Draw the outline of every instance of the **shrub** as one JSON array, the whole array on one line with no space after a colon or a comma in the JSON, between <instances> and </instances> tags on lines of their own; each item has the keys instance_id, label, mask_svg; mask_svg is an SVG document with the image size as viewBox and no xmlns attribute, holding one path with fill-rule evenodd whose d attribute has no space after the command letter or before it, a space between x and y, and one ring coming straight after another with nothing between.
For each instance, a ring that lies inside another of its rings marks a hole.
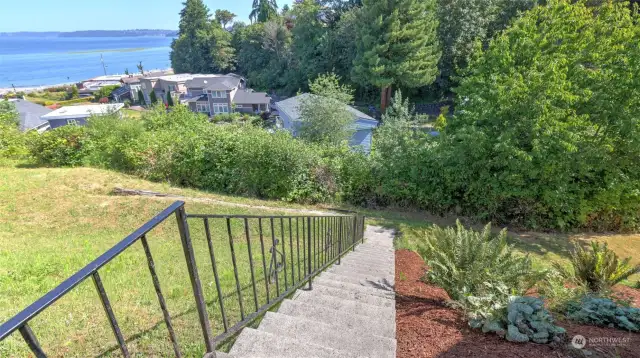
<instances>
[{"instance_id":1,"label":"shrub","mask_svg":"<svg viewBox=\"0 0 640 358\"><path fill-rule=\"evenodd\" d=\"M635 332L640 332L640 309L638 308L620 306L610 299L587 296L581 300L573 302L569 304L566 312L567 317L578 322L588 324L607 327L614 327Z\"/></svg>"},{"instance_id":2,"label":"shrub","mask_svg":"<svg viewBox=\"0 0 640 358\"><path fill-rule=\"evenodd\" d=\"M424 239L418 246L418 252L423 258L429 267L426 277L433 283L443 288L454 301L458 301L463 307L467 306L465 299L468 295L482 297L495 292L494 287L506 287L509 293L520 295L532 286L534 278L529 257L516 255L512 247L508 245L506 239L507 235L506 230L502 230L498 236L491 235L491 225L487 224L481 233L464 227L458 220L455 228L445 228L435 227L427 231Z\"/></svg>"},{"instance_id":3,"label":"shrub","mask_svg":"<svg viewBox=\"0 0 640 358\"><path fill-rule=\"evenodd\" d=\"M30 155L40 164L54 166L76 166L81 165L84 154L83 148L86 138L86 132L85 127L66 125L31 137L28 144Z\"/></svg>"},{"instance_id":4,"label":"shrub","mask_svg":"<svg viewBox=\"0 0 640 358\"><path fill-rule=\"evenodd\" d=\"M491 319L474 319L470 320L470 326L474 328L482 328L483 333L494 332L512 342L522 342L549 343L562 340L566 331L564 328L553 325L554 321L551 315L544 307L544 303L541 299L533 297L521 297L515 296L509 298L506 308L499 308Z\"/></svg>"},{"instance_id":5,"label":"shrub","mask_svg":"<svg viewBox=\"0 0 640 358\"><path fill-rule=\"evenodd\" d=\"M84 151L86 154L86 158L85 162L90 165L129 172L136 171L141 165L142 156L138 147L145 129L142 122L138 120L127 118L121 118L116 115L90 117L86 130L87 140L85 140Z\"/></svg>"},{"instance_id":6,"label":"shrub","mask_svg":"<svg viewBox=\"0 0 640 358\"><path fill-rule=\"evenodd\" d=\"M613 250L609 249L606 243L601 244L592 240L591 245L591 250L586 250L578 245L575 246L570 259L572 269L568 270L556 262L555 265L556 269L560 271L565 278L570 279L589 288L592 292L598 292L609 289L614 285L634 274L640 271L640 265L634 266L630 264L631 257L620 260Z\"/></svg>"}]
</instances>

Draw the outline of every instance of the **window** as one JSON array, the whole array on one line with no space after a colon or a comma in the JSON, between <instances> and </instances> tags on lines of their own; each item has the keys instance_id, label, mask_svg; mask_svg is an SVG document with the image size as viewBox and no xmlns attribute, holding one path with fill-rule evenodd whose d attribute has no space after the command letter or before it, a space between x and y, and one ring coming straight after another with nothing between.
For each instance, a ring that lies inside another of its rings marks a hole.
<instances>
[{"instance_id":1,"label":"window","mask_svg":"<svg viewBox=\"0 0 640 358\"><path fill-rule=\"evenodd\" d=\"M209 108L208 103L196 103L196 106L197 112L204 113L209 113Z\"/></svg>"},{"instance_id":2,"label":"window","mask_svg":"<svg viewBox=\"0 0 640 358\"><path fill-rule=\"evenodd\" d=\"M235 107L238 108L243 108L243 105L241 104L236 104Z\"/></svg>"},{"instance_id":3,"label":"window","mask_svg":"<svg viewBox=\"0 0 640 358\"><path fill-rule=\"evenodd\" d=\"M77 126L78 124L77 120L75 119L67 119L67 125L73 125Z\"/></svg>"},{"instance_id":4,"label":"window","mask_svg":"<svg viewBox=\"0 0 640 358\"><path fill-rule=\"evenodd\" d=\"M168 85L168 91L171 92L176 92L177 88L177 86L175 85Z\"/></svg>"},{"instance_id":5,"label":"window","mask_svg":"<svg viewBox=\"0 0 640 358\"><path fill-rule=\"evenodd\" d=\"M208 91L212 98L226 98L226 91Z\"/></svg>"},{"instance_id":6,"label":"window","mask_svg":"<svg viewBox=\"0 0 640 358\"><path fill-rule=\"evenodd\" d=\"M228 105L226 104L220 104L217 103L213 104L213 111L215 114L224 113L228 113L229 111Z\"/></svg>"}]
</instances>

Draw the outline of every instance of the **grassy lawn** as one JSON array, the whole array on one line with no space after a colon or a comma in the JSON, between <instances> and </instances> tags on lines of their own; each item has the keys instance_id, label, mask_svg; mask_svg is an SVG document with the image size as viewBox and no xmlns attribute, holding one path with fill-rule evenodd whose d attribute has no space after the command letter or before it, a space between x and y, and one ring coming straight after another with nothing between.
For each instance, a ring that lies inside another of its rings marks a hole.
<instances>
[{"instance_id":1,"label":"grassy lawn","mask_svg":"<svg viewBox=\"0 0 640 358\"><path fill-rule=\"evenodd\" d=\"M85 168L68 169L18 168L5 164L0 173L0 196L4 204L0 209L0 322L8 319L123 238L172 202L153 198L111 196L113 186L150 189L192 196L207 197L236 202L271 205L276 203L228 197L189 190L182 190L107 171ZM100 273L120 325L131 352L154 356L172 356L172 348L157 300L141 244L136 244L102 269ZM112 333L91 280L87 280L35 319L30 324L49 356L119 356ZM183 355L195 357L204 351L192 292L176 224L173 218L158 226L148 237L163 291ZM212 219L211 226L216 259L223 290L224 303L230 326L241 320L225 221ZM222 334L223 328L202 220L189 219L194 249L214 334ZM250 314L255 308L244 228L241 220L233 220L232 232L245 311ZM249 221L255 273L258 282L256 298L260 306L266 302L262 256L256 220ZM291 215L283 212L241 208L187 201L188 213ZM17 332L0 344L0 357L24 356L28 349ZM269 222L265 220L263 230L268 268L271 231ZM275 237L280 237L281 223L287 236L289 222L275 222ZM294 275L297 280L297 253L294 252ZM283 292L284 272L279 275L280 288ZM275 287L271 285L270 298L276 297ZM294 246L296 223L292 222ZM287 263L291 254L287 243Z\"/></svg>"},{"instance_id":2,"label":"grassy lawn","mask_svg":"<svg viewBox=\"0 0 640 358\"><path fill-rule=\"evenodd\" d=\"M122 111L123 115L133 118L139 118L142 116L142 112L126 108L125 107Z\"/></svg>"}]
</instances>

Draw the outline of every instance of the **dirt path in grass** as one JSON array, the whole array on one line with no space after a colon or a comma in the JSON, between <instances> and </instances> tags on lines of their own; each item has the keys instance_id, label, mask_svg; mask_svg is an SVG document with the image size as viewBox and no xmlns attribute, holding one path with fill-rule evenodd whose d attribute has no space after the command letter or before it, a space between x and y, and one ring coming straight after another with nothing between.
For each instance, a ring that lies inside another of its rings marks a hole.
<instances>
[{"instance_id":1,"label":"dirt path in grass","mask_svg":"<svg viewBox=\"0 0 640 358\"><path fill-rule=\"evenodd\" d=\"M555 346L530 343L521 344L509 342L493 334L485 334L469 328L461 313L446 306L447 294L441 288L423 283L421 279L426 269L422 260L416 253L406 250L398 250L395 257L396 309L397 358L430 357L478 357L482 358L497 357L552 357L556 358L573 357L640 357L640 334L629 333L621 330L581 325L558 320L558 325L566 327L569 339L579 334L589 338L618 338L623 342L616 347L596 346L588 346L583 350L571 349L569 342Z\"/></svg>"},{"instance_id":2,"label":"dirt path in grass","mask_svg":"<svg viewBox=\"0 0 640 358\"><path fill-rule=\"evenodd\" d=\"M246 204L230 202L217 199L197 197L191 197L174 194L170 194L138 189L131 189L115 187L112 192L112 194L122 196L142 196L159 199L165 199L182 200L194 202L205 203L235 207L260 210L270 211L287 212L297 214L319 215L336 214L344 214L343 212L328 210L322 210L300 209L281 207L276 207Z\"/></svg>"}]
</instances>

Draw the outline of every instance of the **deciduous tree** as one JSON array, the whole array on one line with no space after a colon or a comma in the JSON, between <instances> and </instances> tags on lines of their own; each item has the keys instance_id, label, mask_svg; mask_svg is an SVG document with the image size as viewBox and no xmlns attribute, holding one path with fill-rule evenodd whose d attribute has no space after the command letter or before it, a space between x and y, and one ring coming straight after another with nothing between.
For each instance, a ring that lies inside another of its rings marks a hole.
<instances>
[{"instance_id":1,"label":"deciduous tree","mask_svg":"<svg viewBox=\"0 0 640 358\"><path fill-rule=\"evenodd\" d=\"M218 23L220 23L223 29L226 29L227 24L231 23L233 20L237 15L227 10L216 9L214 17L215 19Z\"/></svg>"}]
</instances>

